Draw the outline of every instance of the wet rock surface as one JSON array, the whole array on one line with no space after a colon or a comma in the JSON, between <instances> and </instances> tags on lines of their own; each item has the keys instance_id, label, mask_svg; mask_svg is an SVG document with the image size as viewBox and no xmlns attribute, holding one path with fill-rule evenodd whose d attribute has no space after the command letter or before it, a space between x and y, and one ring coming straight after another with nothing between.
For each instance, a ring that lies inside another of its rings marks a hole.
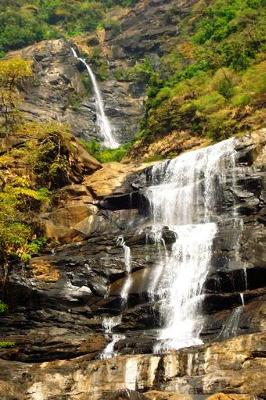
<instances>
[{"instance_id":1,"label":"wet rock surface","mask_svg":"<svg viewBox=\"0 0 266 400\"><path fill-rule=\"evenodd\" d=\"M199 315L205 322L200 336L206 345L163 355L150 355L163 322L160 315L160 298L149 294L149 286L152 273L162 251L170 251L176 239L175 234L167 226L162 231L162 241L155 241L150 223L137 196L133 202L128 202L133 193L139 193L139 200L150 181L150 167L140 171L129 172L108 187L97 197L95 186L88 181L61 189L54 201L54 209L67 209L78 202L93 208L93 217L101 221L99 231L79 230L80 241L57 246L52 252L33 258L29 266L13 265L6 282L1 286L0 297L9 302L9 312L1 316L0 325L1 341L15 342L15 347L1 350L0 393L14 393L13 398L36 399L37 392L41 399L86 399L88 394L92 400L97 399L104 393L110 397L114 391L127 388L132 390L131 397L137 392L169 392L189 394L211 394L218 391L265 396L262 373L265 362L265 330L266 268L263 249L265 238L264 215L265 209L264 196L265 184L261 159L256 157L257 142L251 136L240 140L237 145L238 157L234 171L229 170L227 182L214 214L218 227L218 232L214 241L212 265L204 286L204 298ZM129 277L125 261L125 250L122 245L121 236L131 251L131 282L126 301L121 298L121 292ZM122 355L110 360L98 360L104 349L113 339L113 334L124 335L114 345L114 351ZM104 319L119 316L119 321L110 333L105 330ZM235 209L241 217L241 225L235 223L229 216ZM84 227L88 222L87 209L83 208L81 214ZM14 381L22 383L21 393L15 383L10 390L11 374ZM73 230L77 232L78 220L73 215ZM51 379L57 379L57 387L50 387ZM236 190L232 191L231 183L233 179ZM154 399L165 398L157 394ZM127 200L121 201L121 197L126 196ZM123 209L126 202L128 209Z\"/></svg>"}]
</instances>

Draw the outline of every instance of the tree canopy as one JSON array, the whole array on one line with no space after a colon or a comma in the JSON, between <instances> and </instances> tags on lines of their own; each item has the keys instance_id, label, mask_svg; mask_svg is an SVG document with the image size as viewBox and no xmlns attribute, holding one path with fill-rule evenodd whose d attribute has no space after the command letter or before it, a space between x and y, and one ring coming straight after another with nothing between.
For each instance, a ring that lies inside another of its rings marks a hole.
<instances>
[{"instance_id":1,"label":"tree canopy","mask_svg":"<svg viewBox=\"0 0 266 400\"><path fill-rule=\"evenodd\" d=\"M0 5L0 24L1 28L0 37L0 56L8 51L24 47L32 43L46 39L56 38L64 36L71 36L80 33L94 30L97 26L103 22L107 9L116 5L123 6L130 6L137 2L137 0L44 0L1 0Z\"/></svg>"}]
</instances>

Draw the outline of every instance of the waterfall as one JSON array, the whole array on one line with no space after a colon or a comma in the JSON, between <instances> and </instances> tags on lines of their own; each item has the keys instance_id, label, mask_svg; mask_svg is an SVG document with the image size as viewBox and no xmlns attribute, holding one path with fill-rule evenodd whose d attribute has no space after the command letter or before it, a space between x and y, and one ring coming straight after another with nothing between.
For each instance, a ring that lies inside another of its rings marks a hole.
<instances>
[{"instance_id":1,"label":"waterfall","mask_svg":"<svg viewBox=\"0 0 266 400\"><path fill-rule=\"evenodd\" d=\"M132 284L131 269L131 252L130 247L129 247L125 244L123 236L119 236L117 239L117 245L122 246L124 250L124 261L126 269L127 276L124 284L121 291L121 297L124 303L128 302L127 301L128 295Z\"/></svg>"},{"instance_id":2,"label":"waterfall","mask_svg":"<svg viewBox=\"0 0 266 400\"><path fill-rule=\"evenodd\" d=\"M105 337L111 335L111 342L107 344L106 348L103 351L100 357L102 359L108 359L114 357L116 354L114 350L115 344L121 340L125 339L125 336L121 334L113 334L112 332L113 328L121 323L121 315L116 317L108 318L109 317L104 318L102 324L105 331ZM124 306L126 306L129 292L130 288L132 284L131 269L131 251L129 247L125 243L123 236L119 236L116 241L117 245L122 247L124 251L124 262L126 269L127 276L121 290L121 294L120 295Z\"/></svg>"},{"instance_id":3,"label":"waterfall","mask_svg":"<svg viewBox=\"0 0 266 400\"><path fill-rule=\"evenodd\" d=\"M224 328L222 332L222 337L226 339L236 335L237 333L238 328L241 315L241 314L243 310L243 304L242 306L236 307L231 313L225 324Z\"/></svg>"},{"instance_id":4,"label":"waterfall","mask_svg":"<svg viewBox=\"0 0 266 400\"><path fill-rule=\"evenodd\" d=\"M202 290L211 262L213 240L217 231L215 220L212 216L215 212L218 200L222 197L222 186L226 181L226 170L235 165L234 139L230 139L209 147L184 154L170 161L168 160L153 167L151 171L151 186L146 189L145 193L150 205L150 210L154 231L159 231L167 225L171 231L175 232L176 240L172 247L171 252L162 252L152 275L157 277L156 286L152 281L149 286L160 301L160 311L163 327L159 334L154 350L156 352L171 349L176 349L201 343L200 334L203 323L198 312L203 300Z\"/></svg>"},{"instance_id":5,"label":"waterfall","mask_svg":"<svg viewBox=\"0 0 266 400\"><path fill-rule=\"evenodd\" d=\"M244 294L240 292L240 295L241 305L233 309L231 313L227 319L221 333L221 337L226 339L236 335L239 327L240 318L245 306Z\"/></svg>"},{"instance_id":6,"label":"waterfall","mask_svg":"<svg viewBox=\"0 0 266 400\"><path fill-rule=\"evenodd\" d=\"M79 57L76 52L74 48L72 48L73 56L84 64L87 70L91 80L93 86L93 90L95 95L96 104L97 122L100 129L101 134L104 139L103 145L107 148L113 149L119 147L119 143L115 140L111 126L109 121L105 113L103 99L94 74L90 67L83 58Z\"/></svg>"},{"instance_id":7,"label":"waterfall","mask_svg":"<svg viewBox=\"0 0 266 400\"><path fill-rule=\"evenodd\" d=\"M121 316L117 316L115 317L105 317L103 320L102 325L105 331L105 336L109 337L110 334L111 336L111 342L109 342L105 348L100 356L100 359L104 359L103 360L111 358L115 356L116 354L114 350L115 346L116 343L125 338L125 336L121 334L113 334L113 328L121 323Z\"/></svg>"}]
</instances>

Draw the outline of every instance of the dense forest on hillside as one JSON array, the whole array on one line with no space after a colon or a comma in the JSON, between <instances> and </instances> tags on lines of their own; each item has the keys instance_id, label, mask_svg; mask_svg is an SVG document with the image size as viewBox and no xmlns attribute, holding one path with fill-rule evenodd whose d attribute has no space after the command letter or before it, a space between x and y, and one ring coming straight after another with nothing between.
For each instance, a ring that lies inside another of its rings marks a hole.
<instances>
[{"instance_id":1,"label":"dense forest on hillside","mask_svg":"<svg viewBox=\"0 0 266 400\"><path fill-rule=\"evenodd\" d=\"M265 57L266 35L265 29L266 23L265 0L215 0L210 2L200 1L195 4L190 15L183 20L180 34L177 38L170 52L161 58L159 67L154 68L150 60L144 60L122 74L119 79L149 79L145 116L142 122L142 129L140 136L146 141L151 141L168 133L177 130L189 131L193 135L202 135L214 140L220 140L262 125L265 118L266 64Z\"/></svg>"},{"instance_id":2,"label":"dense forest on hillside","mask_svg":"<svg viewBox=\"0 0 266 400\"><path fill-rule=\"evenodd\" d=\"M84 32L93 31L99 24L106 25L105 15L107 10L116 5L123 6L130 6L137 2L136 0L102 0L98 1L88 0L30 0L2 0L0 4L0 24L1 28L0 37L0 56L10 50L21 48L40 40L56 38L64 36L72 36Z\"/></svg>"}]
</instances>

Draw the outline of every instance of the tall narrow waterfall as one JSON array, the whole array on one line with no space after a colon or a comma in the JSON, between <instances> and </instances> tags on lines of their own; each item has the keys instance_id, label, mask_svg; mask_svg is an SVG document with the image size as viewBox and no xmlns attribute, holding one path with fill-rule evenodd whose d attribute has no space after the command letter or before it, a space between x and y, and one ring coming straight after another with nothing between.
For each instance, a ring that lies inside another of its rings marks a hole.
<instances>
[{"instance_id":1,"label":"tall narrow waterfall","mask_svg":"<svg viewBox=\"0 0 266 400\"><path fill-rule=\"evenodd\" d=\"M176 241L172 247L171 252L162 252L157 264L150 278L150 286L149 291L160 299L163 328L160 332L154 352L170 349L176 349L201 343L200 334L203 322L199 316L198 310L202 302L202 290L210 266L212 251L212 243L217 231L217 227L213 215L218 199L221 194L221 187L226 179L226 169L234 166L234 140L230 139L203 149L184 154L172 160L153 166L151 174L152 186L148 187L145 194L149 201L154 232L158 235L164 226L168 226L176 234ZM158 284L154 286L154 278Z\"/></svg>"},{"instance_id":2,"label":"tall narrow waterfall","mask_svg":"<svg viewBox=\"0 0 266 400\"><path fill-rule=\"evenodd\" d=\"M92 70L85 60L77 55L76 51L72 48L73 55L84 64L87 70L91 80L93 86L93 90L95 95L96 104L97 122L100 128L100 131L104 139L103 143L105 147L110 148L115 148L119 147L119 143L115 139L113 133L112 128L108 119L105 113L103 99L94 74Z\"/></svg>"}]
</instances>

